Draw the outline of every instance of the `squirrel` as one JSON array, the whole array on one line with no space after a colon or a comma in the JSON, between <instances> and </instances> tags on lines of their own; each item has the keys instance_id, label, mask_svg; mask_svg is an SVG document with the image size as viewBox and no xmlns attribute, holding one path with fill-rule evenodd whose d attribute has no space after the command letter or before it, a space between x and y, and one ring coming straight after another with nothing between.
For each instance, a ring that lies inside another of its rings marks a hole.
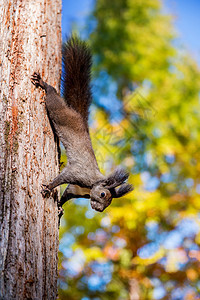
<instances>
[{"instance_id":1,"label":"squirrel","mask_svg":"<svg viewBox=\"0 0 200 300\"><path fill-rule=\"evenodd\" d=\"M105 176L100 172L93 149L89 133L88 121L89 109L92 100L91 85L90 87L91 75L92 57L91 52L85 41L80 40L77 36L71 36L63 46L63 64L64 70L63 83L63 98L57 93L56 89L44 82L39 73L35 72L31 78L32 83L36 86L36 88L40 87L46 91L46 107L50 118L54 126L56 133L66 149L67 157L67 164L58 176L51 182L47 185L44 185L43 192L44 196L51 192L56 187L63 184L69 183L63 194L58 204L61 209L65 202L73 198L90 198L91 207L97 211L101 212L111 204L113 198L118 198L133 190L132 185L125 183L129 175L122 167L118 167L112 174Z\"/></svg>"}]
</instances>

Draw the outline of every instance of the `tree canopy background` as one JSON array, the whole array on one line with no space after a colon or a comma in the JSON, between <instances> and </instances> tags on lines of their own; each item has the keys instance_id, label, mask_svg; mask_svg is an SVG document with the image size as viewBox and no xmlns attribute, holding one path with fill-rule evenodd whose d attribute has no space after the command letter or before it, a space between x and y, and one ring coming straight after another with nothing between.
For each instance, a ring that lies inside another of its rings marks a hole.
<instances>
[{"instance_id":1,"label":"tree canopy background","mask_svg":"<svg viewBox=\"0 0 200 300\"><path fill-rule=\"evenodd\" d=\"M200 100L199 96L200 74L197 64L179 43L174 30L172 17L163 11L162 2L157 0L117 0L113 1L97 0L84 32L92 48L94 56L93 81L94 103L91 109L90 121L92 141L101 171L108 173L120 164L128 168L131 173L130 181L135 187L134 191L123 198L113 201L112 205L103 213L96 213L90 208L88 200L80 199L65 204L65 211L60 232L60 257L59 298L76 300L101 299L196 299L200 292L199 268L200 264L200 220L199 216L200 200L200 181L199 177L200 165ZM66 161L65 154L62 159Z\"/></svg>"}]
</instances>

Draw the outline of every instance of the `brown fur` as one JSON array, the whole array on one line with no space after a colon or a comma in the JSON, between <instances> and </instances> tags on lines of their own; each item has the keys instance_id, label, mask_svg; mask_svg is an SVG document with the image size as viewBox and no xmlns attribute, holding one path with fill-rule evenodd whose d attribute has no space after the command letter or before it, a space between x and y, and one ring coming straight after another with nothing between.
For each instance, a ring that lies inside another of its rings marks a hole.
<instances>
[{"instance_id":1,"label":"brown fur","mask_svg":"<svg viewBox=\"0 0 200 300\"><path fill-rule=\"evenodd\" d=\"M111 202L113 197L118 198L129 192L133 189L131 185L125 183L128 177L128 173L121 168L119 168L107 177L103 176L100 172L92 146L88 128L88 118L89 108L91 101L90 77L91 61L91 55L87 45L76 37L72 37L63 47L64 79L64 99L60 97L54 88L46 83L42 80L39 73L34 73L32 77L32 83L37 87L45 88L46 94L46 106L51 120L58 136L66 149L68 161L67 165L59 175L47 186L45 191L48 192L58 186L65 183L70 183L62 197L60 203L62 205L71 198L82 197L91 198L91 206L98 211L103 211ZM117 189L118 185L122 187Z\"/></svg>"}]
</instances>

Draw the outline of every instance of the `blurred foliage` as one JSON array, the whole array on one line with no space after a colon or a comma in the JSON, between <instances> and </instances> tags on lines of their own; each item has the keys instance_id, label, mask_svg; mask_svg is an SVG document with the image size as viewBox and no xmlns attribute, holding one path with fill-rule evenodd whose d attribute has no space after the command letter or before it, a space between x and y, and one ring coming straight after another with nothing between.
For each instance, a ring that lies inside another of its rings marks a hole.
<instances>
[{"instance_id":1,"label":"blurred foliage","mask_svg":"<svg viewBox=\"0 0 200 300\"><path fill-rule=\"evenodd\" d=\"M199 97L200 73L195 62L179 47L174 32L171 17L163 12L161 0L117 0L113 1L97 0L90 22L96 26L90 36L90 42L94 51L94 87L96 105L91 112L91 135L98 162L102 172L108 173L117 165L122 164L131 171L130 182L136 187L133 192L122 199L113 200L112 205L102 214L92 211L87 200L82 199L67 203L60 233L60 254L59 299L71 299L75 300L102 299L135 299L199 299L200 289L199 269L200 265L200 220L199 216L200 200L200 101Z\"/></svg>"}]
</instances>

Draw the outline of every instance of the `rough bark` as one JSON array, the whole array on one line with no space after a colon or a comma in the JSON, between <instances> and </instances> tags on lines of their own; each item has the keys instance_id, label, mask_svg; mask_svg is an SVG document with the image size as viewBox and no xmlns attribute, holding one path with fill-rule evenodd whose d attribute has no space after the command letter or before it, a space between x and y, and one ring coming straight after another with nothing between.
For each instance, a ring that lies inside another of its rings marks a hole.
<instances>
[{"instance_id":1,"label":"rough bark","mask_svg":"<svg viewBox=\"0 0 200 300\"><path fill-rule=\"evenodd\" d=\"M41 194L41 184L47 183L57 175L59 169L58 162L57 147L52 129L50 125L45 106L45 97L44 92L36 88L31 84L30 77L34 71L39 71L44 80L59 90L61 67L61 0L39 0L35 1L17 0L12 1L6 0L0 0L0 144L0 220L1 224L0 241L0 268L1 272L0 285L0 299L56 299L57 289L57 262L58 240L58 226L57 205L52 197L44 199Z\"/></svg>"}]
</instances>

